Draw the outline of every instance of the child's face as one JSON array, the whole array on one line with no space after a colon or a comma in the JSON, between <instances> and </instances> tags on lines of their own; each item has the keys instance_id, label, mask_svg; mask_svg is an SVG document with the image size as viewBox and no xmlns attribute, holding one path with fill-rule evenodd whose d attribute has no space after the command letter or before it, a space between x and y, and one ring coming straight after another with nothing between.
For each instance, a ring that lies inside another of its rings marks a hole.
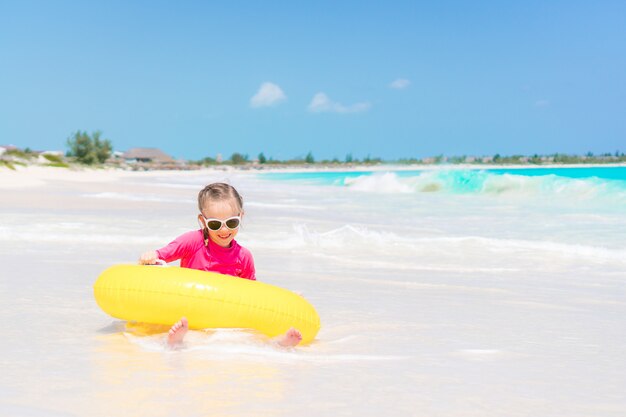
<instances>
[{"instance_id":1,"label":"child's face","mask_svg":"<svg viewBox=\"0 0 626 417\"><path fill-rule=\"evenodd\" d=\"M218 219L223 221L229 218L242 215L239 211L237 205L229 201L228 200L214 202L203 208L202 215L206 218ZM238 233L239 228L232 230L227 227L223 222L222 227L216 231L209 229L209 236L212 241L218 245L224 247L229 247L232 241Z\"/></svg>"}]
</instances>

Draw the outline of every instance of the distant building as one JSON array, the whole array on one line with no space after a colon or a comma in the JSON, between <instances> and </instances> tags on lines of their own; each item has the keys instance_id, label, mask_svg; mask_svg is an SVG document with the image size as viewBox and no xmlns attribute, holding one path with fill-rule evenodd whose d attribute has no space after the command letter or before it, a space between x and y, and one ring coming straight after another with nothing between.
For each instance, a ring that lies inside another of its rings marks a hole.
<instances>
[{"instance_id":1,"label":"distant building","mask_svg":"<svg viewBox=\"0 0 626 417\"><path fill-rule=\"evenodd\" d=\"M468 163L474 163L476 161L476 157L472 156L468 156L465 158L465 162Z\"/></svg>"},{"instance_id":2,"label":"distant building","mask_svg":"<svg viewBox=\"0 0 626 417\"><path fill-rule=\"evenodd\" d=\"M173 158L160 150L156 148L132 148L124 153L123 157L127 163L140 163L163 164L172 164L176 162Z\"/></svg>"},{"instance_id":3,"label":"distant building","mask_svg":"<svg viewBox=\"0 0 626 417\"><path fill-rule=\"evenodd\" d=\"M485 156L483 157L482 158L482 162L485 163L489 163L493 162L493 156Z\"/></svg>"},{"instance_id":4,"label":"distant building","mask_svg":"<svg viewBox=\"0 0 626 417\"><path fill-rule=\"evenodd\" d=\"M1 155L8 151L15 150L17 149L17 147L13 145L0 145L0 155Z\"/></svg>"}]
</instances>

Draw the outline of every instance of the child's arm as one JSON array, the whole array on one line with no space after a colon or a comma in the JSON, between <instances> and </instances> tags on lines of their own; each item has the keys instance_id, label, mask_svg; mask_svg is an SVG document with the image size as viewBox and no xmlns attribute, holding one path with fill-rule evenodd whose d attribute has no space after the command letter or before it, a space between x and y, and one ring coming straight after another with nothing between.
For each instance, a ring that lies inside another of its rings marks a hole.
<instances>
[{"instance_id":1,"label":"child's arm","mask_svg":"<svg viewBox=\"0 0 626 417\"><path fill-rule=\"evenodd\" d=\"M158 255L156 251L149 251L142 254L139 260L139 264L144 265L152 265L156 264L158 259L159 259Z\"/></svg>"},{"instance_id":2,"label":"child's arm","mask_svg":"<svg viewBox=\"0 0 626 417\"><path fill-rule=\"evenodd\" d=\"M194 250L194 246L202 245L202 231L196 231L188 232L178 237L164 247L154 251L149 251L142 254L139 260L139 263L145 265L153 265L157 263L161 260L169 263L170 262L180 259L186 254Z\"/></svg>"}]
</instances>

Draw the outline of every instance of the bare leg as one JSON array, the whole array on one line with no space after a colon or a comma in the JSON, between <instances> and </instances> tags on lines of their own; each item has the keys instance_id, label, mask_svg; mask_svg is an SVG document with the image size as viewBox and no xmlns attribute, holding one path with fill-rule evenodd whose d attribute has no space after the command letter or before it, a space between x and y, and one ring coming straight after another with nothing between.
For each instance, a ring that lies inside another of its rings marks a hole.
<instances>
[{"instance_id":1,"label":"bare leg","mask_svg":"<svg viewBox=\"0 0 626 417\"><path fill-rule=\"evenodd\" d=\"M274 339L279 346L286 347L293 347L299 344L302 340L302 336L300 332L295 328L291 328L283 335L279 336Z\"/></svg>"},{"instance_id":2,"label":"bare leg","mask_svg":"<svg viewBox=\"0 0 626 417\"><path fill-rule=\"evenodd\" d=\"M167 342L170 347L173 347L182 343L184 337L188 330L188 322L186 318L182 317L180 321L174 324L169 331L167 339Z\"/></svg>"}]
</instances>

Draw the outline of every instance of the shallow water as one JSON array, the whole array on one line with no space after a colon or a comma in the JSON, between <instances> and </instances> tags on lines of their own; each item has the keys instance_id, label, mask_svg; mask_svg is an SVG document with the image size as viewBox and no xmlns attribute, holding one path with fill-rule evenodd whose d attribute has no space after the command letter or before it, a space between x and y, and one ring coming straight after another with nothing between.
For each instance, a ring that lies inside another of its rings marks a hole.
<instances>
[{"instance_id":1,"label":"shallow water","mask_svg":"<svg viewBox=\"0 0 626 417\"><path fill-rule=\"evenodd\" d=\"M94 184L51 182L45 187L4 192L1 205L0 246L4 255L0 286L0 313L4 342L0 347L0 415L51 416L197 416L298 415L517 416L623 416L626 412L626 355L623 348L626 338L626 208L619 194L620 180L567 178L551 173L547 178L443 172L429 177L386 172L369 175L352 175L348 181L319 181L292 173L290 178L243 173L164 174L157 178L132 174L122 181ZM141 252L161 246L179 234L196 227L195 194L207 182L228 179L245 197L246 216L237 240L254 253L258 279L301 292L317 307L323 326L314 344L285 352L250 332L227 330L190 332L183 350L166 350L161 336L141 336L127 330L123 323L105 315L94 302L91 287L100 272L114 263L134 263ZM461 178L470 178L462 192L446 184L459 184Z\"/></svg>"}]
</instances>

